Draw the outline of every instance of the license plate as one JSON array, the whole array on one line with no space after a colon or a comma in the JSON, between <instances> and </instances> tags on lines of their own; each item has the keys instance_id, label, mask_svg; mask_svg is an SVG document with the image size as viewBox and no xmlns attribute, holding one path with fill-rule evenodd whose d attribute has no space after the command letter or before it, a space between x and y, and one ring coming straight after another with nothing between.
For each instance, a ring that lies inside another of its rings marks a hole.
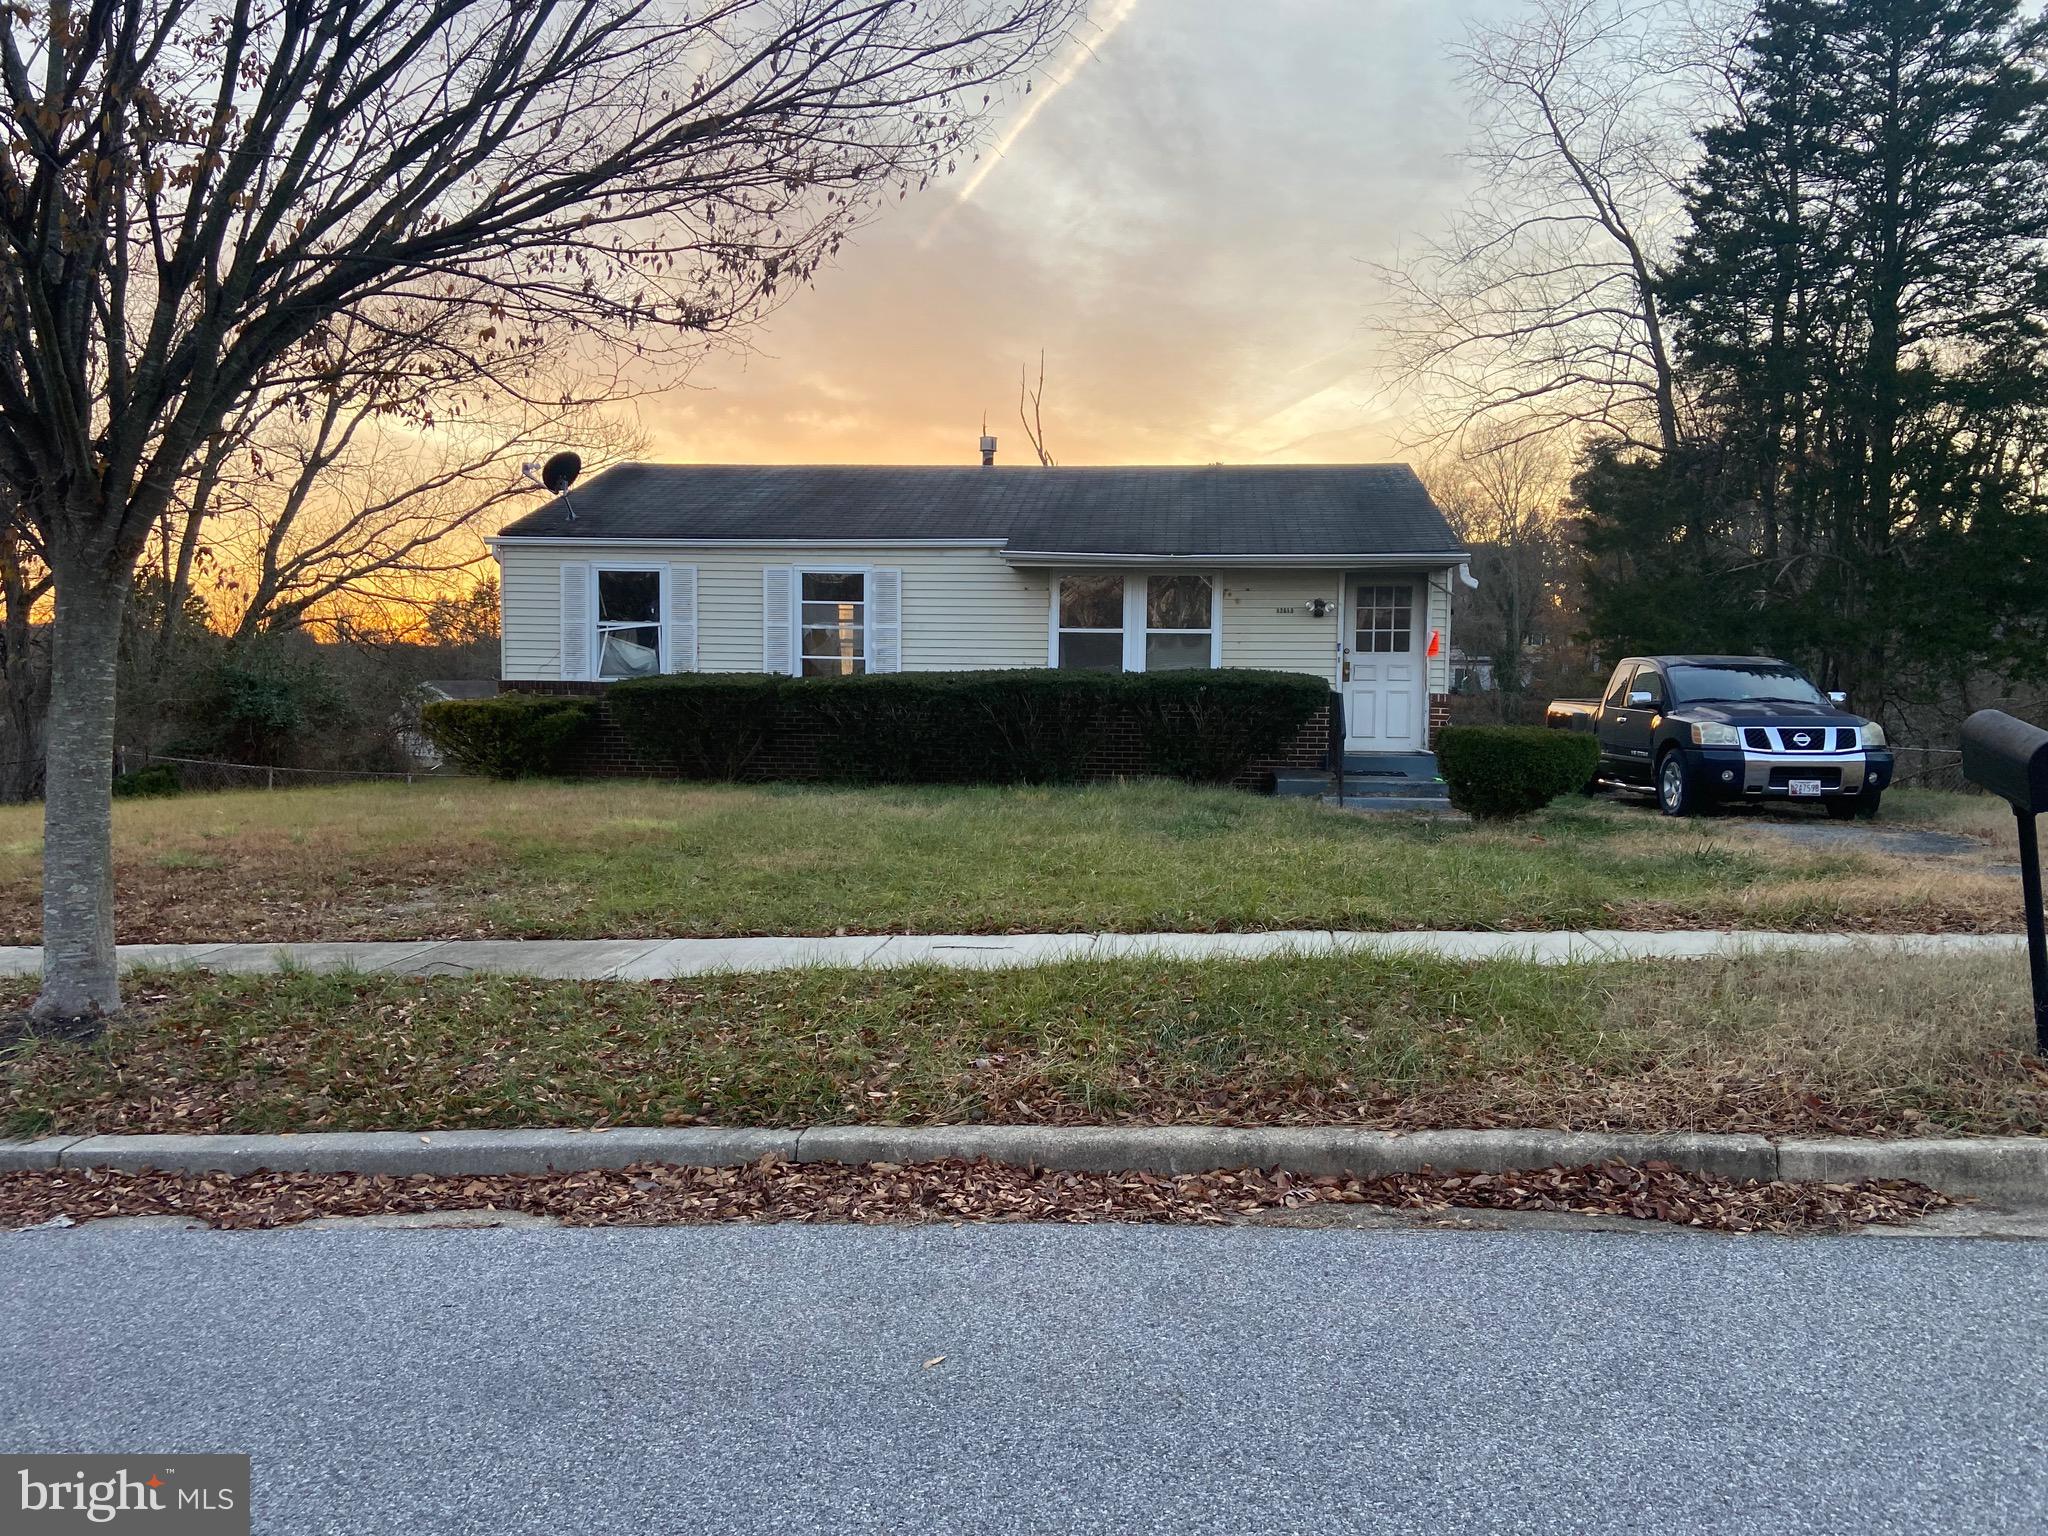
<instances>
[{"instance_id":1,"label":"license plate","mask_svg":"<svg viewBox=\"0 0 2048 1536\"><path fill-rule=\"evenodd\" d=\"M1817 779L1794 779L1789 781L1789 794L1794 797L1820 797L1823 791L1822 782Z\"/></svg>"}]
</instances>

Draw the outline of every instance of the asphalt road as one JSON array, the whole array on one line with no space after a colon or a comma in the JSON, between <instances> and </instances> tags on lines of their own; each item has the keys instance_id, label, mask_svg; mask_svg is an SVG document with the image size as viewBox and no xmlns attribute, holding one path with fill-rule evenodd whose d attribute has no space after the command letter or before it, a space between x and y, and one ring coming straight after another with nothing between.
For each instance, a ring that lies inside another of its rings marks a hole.
<instances>
[{"instance_id":1,"label":"asphalt road","mask_svg":"<svg viewBox=\"0 0 2048 1536\"><path fill-rule=\"evenodd\" d=\"M2048 1529L2048 1251L2033 1243L1728 1239L1588 1232L1477 1233L1074 1228L195 1232L97 1230L0 1236L0 1450L253 1452L257 1529L290 1533L1213 1532L2014 1532Z\"/></svg>"}]
</instances>

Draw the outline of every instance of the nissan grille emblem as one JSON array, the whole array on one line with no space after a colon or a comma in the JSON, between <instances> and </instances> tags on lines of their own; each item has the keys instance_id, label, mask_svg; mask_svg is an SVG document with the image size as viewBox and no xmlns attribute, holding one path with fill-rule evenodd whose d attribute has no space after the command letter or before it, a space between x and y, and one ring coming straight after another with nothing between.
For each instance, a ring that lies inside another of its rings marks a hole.
<instances>
[{"instance_id":1,"label":"nissan grille emblem","mask_svg":"<svg viewBox=\"0 0 2048 1536\"><path fill-rule=\"evenodd\" d=\"M1793 744L1798 747L1808 747L1811 743L1811 737L1809 733L1799 732L1793 735Z\"/></svg>"}]
</instances>

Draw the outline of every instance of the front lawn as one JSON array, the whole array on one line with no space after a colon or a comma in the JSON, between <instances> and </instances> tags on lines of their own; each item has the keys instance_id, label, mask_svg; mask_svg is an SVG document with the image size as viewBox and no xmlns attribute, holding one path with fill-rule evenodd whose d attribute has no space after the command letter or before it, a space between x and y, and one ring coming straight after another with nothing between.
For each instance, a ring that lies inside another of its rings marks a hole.
<instances>
[{"instance_id":1,"label":"front lawn","mask_svg":"<svg viewBox=\"0 0 2048 1536\"><path fill-rule=\"evenodd\" d=\"M2003 929L2017 925L2016 882L1971 860L1909 861L1857 850L1787 845L1731 817L1668 824L1643 805L1569 800L1532 819L1503 827L1348 815L1308 803L1152 782L1073 789L840 789L708 787L646 782L506 784L455 781L201 795L119 803L115 823L120 939L167 942L507 937L648 937L781 933L1209 930L1332 927L1369 929L1737 926L1766 928ZM38 941L40 807L0 807L0 942Z\"/></svg>"},{"instance_id":2,"label":"front lawn","mask_svg":"<svg viewBox=\"0 0 2048 1536\"><path fill-rule=\"evenodd\" d=\"M1189 963L1114 962L996 971L789 972L658 984L154 973L130 981L131 1014L94 1047L40 1041L17 1049L0 1074L0 1127L12 1132L345 1130L676 1124L1176 1122L1536 1127L1876 1134L2041 1134L2048 1131L2048 1074L2034 1058L2023 956L1946 959L1773 958L1563 967L1371 957ZM0 983L0 1009L27 1001L29 983Z\"/></svg>"}]
</instances>

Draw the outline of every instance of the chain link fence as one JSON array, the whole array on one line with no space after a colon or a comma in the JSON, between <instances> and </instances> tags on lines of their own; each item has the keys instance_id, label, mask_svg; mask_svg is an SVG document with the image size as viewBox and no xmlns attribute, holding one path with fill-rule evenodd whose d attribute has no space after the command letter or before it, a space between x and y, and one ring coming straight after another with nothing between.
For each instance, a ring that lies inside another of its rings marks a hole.
<instances>
[{"instance_id":1,"label":"chain link fence","mask_svg":"<svg viewBox=\"0 0 2048 1536\"><path fill-rule=\"evenodd\" d=\"M1894 786L1974 794L1982 793L1979 787L1966 780L1962 772L1961 751L1952 749L1894 747Z\"/></svg>"},{"instance_id":2,"label":"chain link fence","mask_svg":"<svg viewBox=\"0 0 2048 1536\"><path fill-rule=\"evenodd\" d=\"M366 782L413 782L450 777L451 773L426 770L399 772L292 768L278 766L235 763L150 753L132 749L117 749L116 772L126 774L154 768L168 769L175 777L182 792L252 789L278 789L323 784Z\"/></svg>"}]
</instances>

